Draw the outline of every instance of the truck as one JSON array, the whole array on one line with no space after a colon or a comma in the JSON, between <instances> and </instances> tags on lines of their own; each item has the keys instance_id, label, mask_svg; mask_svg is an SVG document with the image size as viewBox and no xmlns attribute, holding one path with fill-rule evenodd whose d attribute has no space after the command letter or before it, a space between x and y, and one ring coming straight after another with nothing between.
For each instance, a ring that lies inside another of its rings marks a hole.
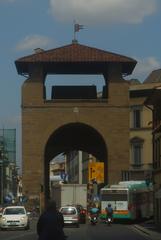
<instances>
[{"instance_id":1,"label":"truck","mask_svg":"<svg viewBox=\"0 0 161 240\"><path fill-rule=\"evenodd\" d=\"M83 206L85 208L87 208L87 184L56 184L52 186L51 191L51 198L53 201L54 199L56 203L58 208L59 208L66 205L70 205L79 204Z\"/></svg>"}]
</instances>

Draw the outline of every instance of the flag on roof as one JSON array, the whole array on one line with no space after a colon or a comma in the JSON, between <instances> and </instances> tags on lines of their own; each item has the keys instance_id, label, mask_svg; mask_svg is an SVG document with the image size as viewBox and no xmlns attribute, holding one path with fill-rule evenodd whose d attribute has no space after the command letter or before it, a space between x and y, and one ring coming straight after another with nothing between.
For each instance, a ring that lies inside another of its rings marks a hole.
<instances>
[{"instance_id":1,"label":"flag on roof","mask_svg":"<svg viewBox=\"0 0 161 240\"><path fill-rule=\"evenodd\" d=\"M74 32L78 32L79 30L84 28L84 26L76 23L74 25Z\"/></svg>"}]
</instances>

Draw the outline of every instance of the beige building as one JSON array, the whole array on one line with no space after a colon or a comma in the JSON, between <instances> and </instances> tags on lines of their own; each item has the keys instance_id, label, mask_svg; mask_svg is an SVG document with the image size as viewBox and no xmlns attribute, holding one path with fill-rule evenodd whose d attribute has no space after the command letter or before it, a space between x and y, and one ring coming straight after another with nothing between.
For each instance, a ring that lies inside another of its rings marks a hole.
<instances>
[{"instance_id":1,"label":"beige building","mask_svg":"<svg viewBox=\"0 0 161 240\"><path fill-rule=\"evenodd\" d=\"M154 87L159 85L159 83L149 82L145 81L141 84L135 84L135 83L130 86L130 142L129 146L130 150L130 155L129 178L134 180L134 179L138 180L151 179L153 167L152 140L152 114L151 110L144 105L145 100L151 93Z\"/></svg>"},{"instance_id":2,"label":"beige building","mask_svg":"<svg viewBox=\"0 0 161 240\"><path fill-rule=\"evenodd\" d=\"M62 174L60 173L65 171L65 159L64 161L62 160L58 160L57 162L53 161L50 162L50 171L49 175L52 176L56 176L60 175Z\"/></svg>"},{"instance_id":3,"label":"beige building","mask_svg":"<svg viewBox=\"0 0 161 240\"><path fill-rule=\"evenodd\" d=\"M154 215L155 223L160 226L161 226L161 69L158 69L160 70L153 71L149 77L149 81L156 82L160 82L159 86L155 88L150 96L146 99L145 104L151 111L153 115L153 127L152 131L153 137L153 174L154 194Z\"/></svg>"},{"instance_id":4,"label":"beige building","mask_svg":"<svg viewBox=\"0 0 161 240\"><path fill-rule=\"evenodd\" d=\"M156 76L160 73L157 71L152 71L142 84L137 81L131 81L130 92L130 170L130 178L133 179L152 180L153 162L153 137L152 132L153 124L152 113L151 109L147 107L144 103L148 96L152 93L154 88L161 85L160 79Z\"/></svg>"}]
</instances>

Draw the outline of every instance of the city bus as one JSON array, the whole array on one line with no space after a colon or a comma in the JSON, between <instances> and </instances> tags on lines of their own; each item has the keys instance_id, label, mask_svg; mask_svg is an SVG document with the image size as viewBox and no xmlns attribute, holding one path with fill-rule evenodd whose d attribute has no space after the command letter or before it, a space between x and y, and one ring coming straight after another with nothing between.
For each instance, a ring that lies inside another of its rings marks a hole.
<instances>
[{"instance_id":1,"label":"city bus","mask_svg":"<svg viewBox=\"0 0 161 240\"><path fill-rule=\"evenodd\" d=\"M100 217L102 220L106 218L106 213L105 209L109 203L110 203L114 211L113 218L116 219L122 219L133 220L141 218L149 218L153 216L153 189L152 184L147 185L145 181L123 181L121 182L120 182L116 185L112 185L109 187L105 187L100 190L101 210Z\"/></svg>"}]
</instances>

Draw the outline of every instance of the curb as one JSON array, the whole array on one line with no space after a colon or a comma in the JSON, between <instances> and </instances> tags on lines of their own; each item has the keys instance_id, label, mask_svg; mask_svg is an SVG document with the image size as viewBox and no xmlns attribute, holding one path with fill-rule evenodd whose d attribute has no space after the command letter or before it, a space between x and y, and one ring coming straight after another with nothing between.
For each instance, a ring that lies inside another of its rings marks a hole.
<instances>
[{"instance_id":1,"label":"curb","mask_svg":"<svg viewBox=\"0 0 161 240\"><path fill-rule=\"evenodd\" d=\"M151 231L149 231L143 227L142 227L138 225L134 225L134 229L135 228L146 234L150 236L151 235L150 232Z\"/></svg>"},{"instance_id":2,"label":"curb","mask_svg":"<svg viewBox=\"0 0 161 240\"><path fill-rule=\"evenodd\" d=\"M140 231L147 235L150 239L155 240L161 240L161 233L158 233L154 231L149 230L139 225L134 225L134 229L135 228Z\"/></svg>"}]
</instances>

